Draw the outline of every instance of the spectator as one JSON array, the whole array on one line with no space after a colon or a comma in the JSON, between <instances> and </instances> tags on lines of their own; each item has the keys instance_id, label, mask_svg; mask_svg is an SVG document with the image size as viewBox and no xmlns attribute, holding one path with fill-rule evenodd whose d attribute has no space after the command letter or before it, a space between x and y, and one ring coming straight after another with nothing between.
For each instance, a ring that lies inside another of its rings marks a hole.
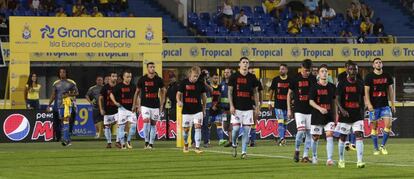
<instances>
[{"instance_id":1,"label":"spectator","mask_svg":"<svg viewBox=\"0 0 414 179\"><path fill-rule=\"evenodd\" d=\"M224 27L227 27L225 28L230 29L232 26L233 16L232 1L230 0L225 0L223 6L223 11L222 9L223 17L223 23Z\"/></svg>"},{"instance_id":2,"label":"spectator","mask_svg":"<svg viewBox=\"0 0 414 179\"><path fill-rule=\"evenodd\" d=\"M296 15L293 19L288 22L288 28L287 30L289 34L295 35L301 32L302 23L300 21L299 17L297 16Z\"/></svg>"},{"instance_id":3,"label":"spectator","mask_svg":"<svg viewBox=\"0 0 414 179\"><path fill-rule=\"evenodd\" d=\"M92 17L104 17L104 16L100 11L99 13L98 7L94 6L96 7L93 7Z\"/></svg>"},{"instance_id":4,"label":"spectator","mask_svg":"<svg viewBox=\"0 0 414 179\"><path fill-rule=\"evenodd\" d=\"M4 14L0 14L0 35L2 36L1 39L3 41L7 40L7 37L6 37L9 33L9 23L7 19Z\"/></svg>"},{"instance_id":5,"label":"spectator","mask_svg":"<svg viewBox=\"0 0 414 179\"><path fill-rule=\"evenodd\" d=\"M105 76L104 79L104 85L108 84L110 79L110 76Z\"/></svg>"},{"instance_id":6,"label":"spectator","mask_svg":"<svg viewBox=\"0 0 414 179\"><path fill-rule=\"evenodd\" d=\"M237 15L236 20L236 25L240 28L242 28L246 26L248 22L248 18L245 14L243 9L241 9L240 12L241 13Z\"/></svg>"},{"instance_id":7,"label":"spectator","mask_svg":"<svg viewBox=\"0 0 414 179\"><path fill-rule=\"evenodd\" d=\"M172 71L169 75L170 83L168 86L166 96L167 98L165 106L165 109L167 109L168 115L167 115L169 120L177 121L176 120L176 102L177 104L176 98L176 94L178 90L179 86L179 83L177 82L175 74Z\"/></svg>"},{"instance_id":8,"label":"spectator","mask_svg":"<svg viewBox=\"0 0 414 179\"><path fill-rule=\"evenodd\" d=\"M103 86L103 77L101 76L97 76L96 79L96 84L88 89L88 90L85 97L86 97L86 100L92 105L93 109L93 118L95 126L96 131L96 135L95 138L99 138L101 136L101 132L103 129L102 123L103 119L103 117L100 113L98 103L101 90Z\"/></svg>"},{"instance_id":9,"label":"spectator","mask_svg":"<svg viewBox=\"0 0 414 179\"><path fill-rule=\"evenodd\" d=\"M353 36L352 32L344 30L342 31L341 31L340 35L341 39L343 42L344 43L355 44L356 42L356 41Z\"/></svg>"},{"instance_id":10,"label":"spectator","mask_svg":"<svg viewBox=\"0 0 414 179\"><path fill-rule=\"evenodd\" d=\"M109 6L110 8L109 4L109 1L107 0L99 0L99 9L104 10L102 11L106 11L110 9Z\"/></svg>"},{"instance_id":11,"label":"spectator","mask_svg":"<svg viewBox=\"0 0 414 179\"><path fill-rule=\"evenodd\" d=\"M58 17L67 17L67 15L64 10L63 7L60 7L58 10L58 11L55 16Z\"/></svg>"},{"instance_id":12,"label":"spectator","mask_svg":"<svg viewBox=\"0 0 414 179\"><path fill-rule=\"evenodd\" d=\"M366 17L373 18L374 14L374 12L367 4L363 3L361 3L361 9L360 13L361 11L361 15L363 18Z\"/></svg>"},{"instance_id":13,"label":"spectator","mask_svg":"<svg viewBox=\"0 0 414 179\"><path fill-rule=\"evenodd\" d=\"M42 0L41 2L43 9L47 12L54 12L54 11L56 8L55 1L53 0Z\"/></svg>"},{"instance_id":14,"label":"spectator","mask_svg":"<svg viewBox=\"0 0 414 179\"><path fill-rule=\"evenodd\" d=\"M169 40L168 39L166 36L166 34L163 30L163 35L162 39L163 43L168 43Z\"/></svg>"},{"instance_id":15,"label":"spectator","mask_svg":"<svg viewBox=\"0 0 414 179\"><path fill-rule=\"evenodd\" d=\"M315 12L313 13L318 14L318 4L319 0L305 0L304 4L309 14L309 12Z\"/></svg>"},{"instance_id":16,"label":"spectator","mask_svg":"<svg viewBox=\"0 0 414 179\"><path fill-rule=\"evenodd\" d=\"M16 10L18 8L19 2L18 0L8 0L8 1L7 5L9 10Z\"/></svg>"},{"instance_id":17,"label":"spectator","mask_svg":"<svg viewBox=\"0 0 414 179\"><path fill-rule=\"evenodd\" d=\"M360 26L360 31L361 35L364 35L365 36L373 33L373 24L371 22L369 17L365 17L361 23Z\"/></svg>"},{"instance_id":18,"label":"spectator","mask_svg":"<svg viewBox=\"0 0 414 179\"><path fill-rule=\"evenodd\" d=\"M334 18L335 18L336 14L335 10L332 8L326 3L325 2L322 12L322 19L326 20L330 20Z\"/></svg>"},{"instance_id":19,"label":"spectator","mask_svg":"<svg viewBox=\"0 0 414 179\"><path fill-rule=\"evenodd\" d=\"M305 25L311 28L313 28L319 25L320 21L319 22L319 17L316 16L312 10L309 15L309 16L306 17L305 21Z\"/></svg>"},{"instance_id":20,"label":"spectator","mask_svg":"<svg viewBox=\"0 0 414 179\"><path fill-rule=\"evenodd\" d=\"M358 20L360 19L361 15L361 11L359 6L354 2L352 2L351 5L351 7L347 9L347 13L348 19L349 21Z\"/></svg>"},{"instance_id":21,"label":"spectator","mask_svg":"<svg viewBox=\"0 0 414 179\"><path fill-rule=\"evenodd\" d=\"M29 5L31 9L32 9L36 10L40 8L40 0L31 0L31 3L29 0L30 5Z\"/></svg>"},{"instance_id":22,"label":"spectator","mask_svg":"<svg viewBox=\"0 0 414 179\"><path fill-rule=\"evenodd\" d=\"M37 74L33 73L29 76L27 83L25 87L25 96L27 109L40 109L39 99L39 95L41 87L41 86L38 82Z\"/></svg>"},{"instance_id":23,"label":"spectator","mask_svg":"<svg viewBox=\"0 0 414 179\"><path fill-rule=\"evenodd\" d=\"M80 17L91 17L91 16L88 12L86 8L83 8L82 13L81 12Z\"/></svg>"},{"instance_id":24,"label":"spectator","mask_svg":"<svg viewBox=\"0 0 414 179\"><path fill-rule=\"evenodd\" d=\"M270 14L273 17L279 19L280 17L281 12L283 11L286 3L286 0L264 0L263 2L262 0L262 5L264 8L266 13Z\"/></svg>"},{"instance_id":25,"label":"spectator","mask_svg":"<svg viewBox=\"0 0 414 179\"><path fill-rule=\"evenodd\" d=\"M380 18L377 18L375 23L373 27L373 31L374 35L379 36L384 33L384 26L381 21Z\"/></svg>"},{"instance_id":26,"label":"spectator","mask_svg":"<svg viewBox=\"0 0 414 179\"><path fill-rule=\"evenodd\" d=\"M73 6L72 10L73 16L81 16L83 12L84 8L85 9L80 0L78 0L76 4Z\"/></svg>"}]
</instances>

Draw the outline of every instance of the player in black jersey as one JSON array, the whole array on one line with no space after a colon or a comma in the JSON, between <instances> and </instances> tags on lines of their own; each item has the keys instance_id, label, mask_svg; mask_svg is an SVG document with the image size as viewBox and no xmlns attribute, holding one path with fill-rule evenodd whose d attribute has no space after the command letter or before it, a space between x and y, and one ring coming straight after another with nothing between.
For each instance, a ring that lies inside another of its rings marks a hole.
<instances>
[{"instance_id":1,"label":"player in black jersey","mask_svg":"<svg viewBox=\"0 0 414 179\"><path fill-rule=\"evenodd\" d=\"M110 96L112 101L118 108L118 132L119 140L122 146L122 149L126 149L125 142L125 128L128 122L130 126L129 134L127 140L128 148L131 148L131 138L135 135L137 122L137 118L136 114L132 112L133 110L133 99L136 89L135 85L131 84L132 74L128 69L123 72L122 79L123 81L115 86Z\"/></svg>"},{"instance_id":2,"label":"player in black jersey","mask_svg":"<svg viewBox=\"0 0 414 179\"><path fill-rule=\"evenodd\" d=\"M274 99L274 103L273 107L269 101L269 110L273 112L274 112L275 116L278 121L278 125L279 141L276 143L281 146L286 144L285 135L286 127L288 118L287 113L287 96L289 89L290 82L290 78L288 76L288 68L286 64L281 64L279 67L279 76L273 78L270 88L270 100Z\"/></svg>"},{"instance_id":3,"label":"player in black jersey","mask_svg":"<svg viewBox=\"0 0 414 179\"><path fill-rule=\"evenodd\" d=\"M228 96L230 104L231 122L233 127L232 134L233 157L237 157L237 141L239 132L241 125L243 126L242 149L242 153L241 157L242 159L246 158L247 154L247 147L249 140L249 135L251 127L254 123L253 118L253 110L256 110L257 114L259 111L259 104L258 85L256 77L252 74L248 73L249 61L248 57L241 57L239 64L239 71L232 75L230 78L228 86ZM252 96L254 99L254 105L252 102Z\"/></svg>"},{"instance_id":4,"label":"player in black jersey","mask_svg":"<svg viewBox=\"0 0 414 179\"><path fill-rule=\"evenodd\" d=\"M302 63L301 72L297 75L292 78L287 97L287 107L288 117L291 118L293 117L291 102L292 97L294 97L294 105L295 111L294 116L296 123L297 128L297 132L295 142L295 146L294 161L299 163L299 156L300 146L302 142L304 135L305 137L305 144L302 162L306 163L311 162L308 156L308 153L311 146L311 136L310 132L311 126L311 107L309 104L309 91L312 85L316 84L316 77L311 74L312 61L306 58Z\"/></svg>"},{"instance_id":5,"label":"player in black jersey","mask_svg":"<svg viewBox=\"0 0 414 179\"><path fill-rule=\"evenodd\" d=\"M136 91L134 95L134 110L141 113L143 119L144 125L144 130L145 144L144 149L152 149L155 140L156 134L156 124L159 119L160 121L160 114L163 110L163 106L159 104L164 104L165 96L165 90L163 81L160 77L156 75L155 69L155 65L152 61L147 64L147 73L139 79L137 83L137 87Z\"/></svg>"},{"instance_id":6,"label":"player in black jersey","mask_svg":"<svg viewBox=\"0 0 414 179\"><path fill-rule=\"evenodd\" d=\"M383 64L381 58L375 58L373 61L373 66L374 70L365 77L365 96L369 112L369 118L372 125L371 138L372 136L374 147L374 155L379 155L380 151L384 155L389 154L385 147L389 134L391 130L392 120L392 113L396 112L394 101L393 80L391 76L387 73L383 72ZM378 147L378 138L377 133L378 123L377 123L380 118L384 120L383 138L381 148Z\"/></svg>"},{"instance_id":7,"label":"player in black jersey","mask_svg":"<svg viewBox=\"0 0 414 179\"><path fill-rule=\"evenodd\" d=\"M103 86L101 90L98 103L101 115L104 116L104 131L105 137L107 141L107 148L112 148L112 144L111 139L112 135L111 133L112 125L116 123L116 119L117 107L112 101L110 98L110 93L111 95L112 91L116 84L117 78L117 73L113 72L111 72L109 76L109 78L108 83ZM121 146L117 143L119 148Z\"/></svg>"},{"instance_id":8,"label":"player in black jersey","mask_svg":"<svg viewBox=\"0 0 414 179\"><path fill-rule=\"evenodd\" d=\"M312 150L313 154L312 161L313 165L318 163L317 152L318 141L323 131L325 131L327 144L327 158L326 166L333 166L333 150L334 146L333 141L333 134L335 127L335 122L334 124L336 114L335 93L336 87L332 83L328 82L328 72L327 65L324 64L319 67L318 73L319 75L319 79L317 83L311 87L309 94L309 103L312 107L311 114L311 132L313 140L312 141Z\"/></svg>"},{"instance_id":9,"label":"player in black jersey","mask_svg":"<svg viewBox=\"0 0 414 179\"><path fill-rule=\"evenodd\" d=\"M194 123L195 129L195 140L196 148L195 152L198 154L204 152L200 149L201 137L201 128L203 123L203 119L206 111L206 103L207 99L206 94L206 87L202 80L198 80L201 72L200 68L196 66L193 66L190 71L188 77L180 83L180 86L176 96L177 100L177 105L183 108L182 111L182 125L184 129L183 134L185 145L183 149L184 154L189 152L188 141L188 137L190 128Z\"/></svg>"},{"instance_id":10,"label":"player in black jersey","mask_svg":"<svg viewBox=\"0 0 414 179\"><path fill-rule=\"evenodd\" d=\"M336 103L338 107L339 111L339 121L336 127L335 131L340 133L340 138L338 144L339 151L339 155L338 168L345 168L344 152L345 146L346 137L353 131L356 137L357 165L358 168L362 168L366 165L362 162L363 150L363 142L364 120L363 122L364 114L364 82L356 77L358 73L357 65L352 62L350 62L347 67L347 72L346 70L347 77L339 82L337 86L337 92Z\"/></svg>"}]
</instances>

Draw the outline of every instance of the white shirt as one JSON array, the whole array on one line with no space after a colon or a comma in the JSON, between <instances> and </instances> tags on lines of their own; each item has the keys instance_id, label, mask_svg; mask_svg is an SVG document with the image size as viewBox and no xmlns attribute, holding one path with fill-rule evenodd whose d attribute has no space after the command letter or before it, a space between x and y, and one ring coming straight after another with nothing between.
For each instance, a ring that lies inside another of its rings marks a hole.
<instances>
[{"instance_id":1,"label":"white shirt","mask_svg":"<svg viewBox=\"0 0 414 179\"><path fill-rule=\"evenodd\" d=\"M228 4L224 3L223 12L223 14L228 15L233 15L233 13L232 6L230 5L226 5Z\"/></svg>"},{"instance_id":2,"label":"white shirt","mask_svg":"<svg viewBox=\"0 0 414 179\"><path fill-rule=\"evenodd\" d=\"M34 9L38 9L40 4L40 0L33 0L32 3L32 5Z\"/></svg>"},{"instance_id":3,"label":"white shirt","mask_svg":"<svg viewBox=\"0 0 414 179\"><path fill-rule=\"evenodd\" d=\"M328 17L332 17L336 16L336 13L334 9L332 8L330 8L328 12L325 8L324 10L323 8L322 15L323 18Z\"/></svg>"},{"instance_id":4,"label":"white shirt","mask_svg":"<svg viewBox=\"0 0 414 179\"><path fill-rule=\"evenodd\" d=\"M247 24L248 20L248 18L245 14L239 18L238 23L242 23Z\"/></svg>"}]
</instances>

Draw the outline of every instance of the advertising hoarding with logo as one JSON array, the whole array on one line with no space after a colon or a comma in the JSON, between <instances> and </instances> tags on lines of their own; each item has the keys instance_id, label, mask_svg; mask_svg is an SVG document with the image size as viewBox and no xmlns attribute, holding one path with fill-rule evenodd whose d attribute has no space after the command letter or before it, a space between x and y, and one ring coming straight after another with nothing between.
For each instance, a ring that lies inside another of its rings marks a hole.
<instances>
[{"instance_id":1,"label":"advertising hoarding with logo","mask_svg":"<svg viewBox=\"0 0 414 179\"><path fill-rule=\"evenodd\" d=\"M45 142L53 140L53 113L45 113L45 111L37 110L0 110L0 123L2 127L0 134L0 143L11 142Z\"/></svg>"}]
</instances>

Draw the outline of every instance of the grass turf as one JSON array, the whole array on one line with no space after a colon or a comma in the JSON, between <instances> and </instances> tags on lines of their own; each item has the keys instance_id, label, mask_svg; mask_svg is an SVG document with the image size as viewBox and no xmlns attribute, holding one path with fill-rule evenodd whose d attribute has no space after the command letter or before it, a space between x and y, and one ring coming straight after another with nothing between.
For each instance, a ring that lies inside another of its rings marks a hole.
<instances>
[{"instance_id":1,"label":"grass turf","mask_svg":"<svg viewBox=\"0 0 414 179\"><path fill-rule=\"evenodd\" d=\"M151 151L143 150L143 141L134 141L134 150L106 149L104 141L74 141L71 147L63 147L58 143L54 142L46 143L14 143L0 144L0 178L41 178L45 177L60 178L119 178L123 177L134 178L142 178L146 177L157 178L273 178L277 177L296 178L414 178L414 157L411 153L414 148L414 139L391 139L387 147L389 155L372 156L373 147L371 141L366 138L364 157L366 168L360 169L356 168L356 151L347 151L345 157L347 161L345 169L338 169L336 165L332 167L325 166L326 154L326 144L321 141L318 149L319 159L319 165L299 163L294 163L292 159L294 149L293 141L289 141L287 146L275 146L273 141L258 141L256 148L248 148L248 160L241 160L239 154L237 158L230 156L231 148L224 148L213 141L212 147L205 149L203 154L196 154L192 152L184 154L181 149L175 148L175 141L156 141L155 149ZM335 142L334 159L338 159L337 141ZM238 151L240 155L240 146Z\"/></svg>"}]
</instances>

